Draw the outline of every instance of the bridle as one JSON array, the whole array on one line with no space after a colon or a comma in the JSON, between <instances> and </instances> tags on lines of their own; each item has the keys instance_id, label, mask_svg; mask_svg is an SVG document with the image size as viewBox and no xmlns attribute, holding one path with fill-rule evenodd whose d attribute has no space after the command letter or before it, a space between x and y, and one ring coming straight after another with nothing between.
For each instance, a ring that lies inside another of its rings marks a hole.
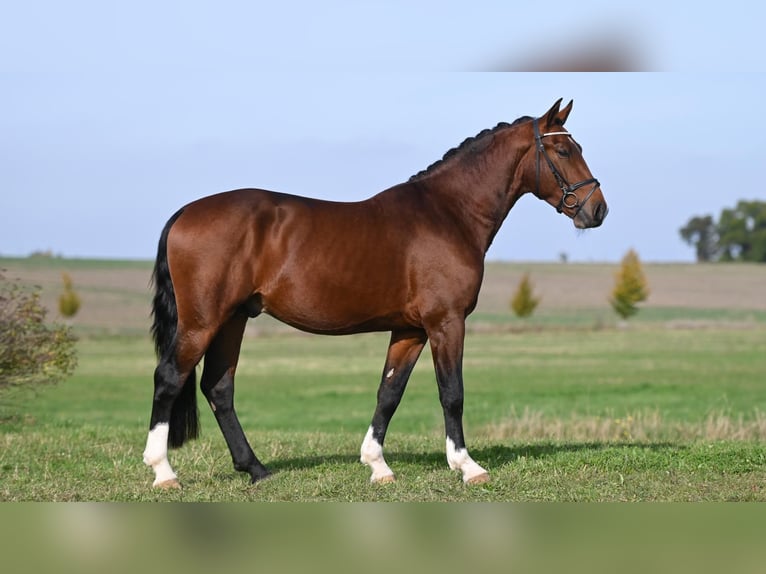
<instances>
[{"instance_id":1,"label":"bridle","mask_svg":"<svg viewBox=\"0 0 766 574\"><path fill-rule=\"evenodd\" d=\"M549 136L560 135L566 135L571 137L571 133L562 131L556 132L549 132L540 134L538 126L538 120L534 119L533 124L536 152L536 185L537 193L539 196L540 184L540 154L544 157L562 192L561 200L556 208L558 213L562 213L564 209L575 209L575 214L571 217L576 217L586 203L600 186L599 181L595 178L586 179L574 184L569 184L557 168L545 150L543 145L542 138ZM589 184L594 184L582 202L581 203L574 191Z\"/></svg>"}]
</instances>

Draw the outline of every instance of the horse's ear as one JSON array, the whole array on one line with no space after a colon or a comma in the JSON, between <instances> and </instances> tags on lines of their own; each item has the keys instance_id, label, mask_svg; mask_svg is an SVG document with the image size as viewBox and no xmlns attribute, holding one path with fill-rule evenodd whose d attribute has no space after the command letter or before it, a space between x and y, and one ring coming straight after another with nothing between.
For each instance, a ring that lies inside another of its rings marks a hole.
<instances>
[{"instance_id":1,"label":"horse's ear","mask_svg":"<svg viewBox=\"0 0 766 574\"><path fill-rule=\"evenodd\" d=\"M559 125L563 126L567 119L572 109L573 104L573 100L571 100L564 109L560 110L556 117L556 121Z\"/></svg>"},{"instance_id":2,"label":"horse's ear","mask_svg":"<svg viewBox=\"0 0 766 574\"><path fill-rule=\"evenodd\" d=\"M553 124L559 111L559 108L563 98L559 98L548 111L544 116L545 118L545 127L551 127Z\"/></svg>"}]
</instances>

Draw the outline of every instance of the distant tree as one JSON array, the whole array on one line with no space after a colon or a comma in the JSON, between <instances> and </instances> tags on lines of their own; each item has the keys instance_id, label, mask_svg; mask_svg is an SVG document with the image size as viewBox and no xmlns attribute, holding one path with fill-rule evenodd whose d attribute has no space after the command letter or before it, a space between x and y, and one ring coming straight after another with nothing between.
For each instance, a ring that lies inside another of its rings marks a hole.
<instances>
[{"instance_id":1,"label":"distant tree","mask_svg":"<svg viewBox=\"0 0 766 574\"><path fill-rule=\"evenodd\" d=\"M698 261L733 261L766 262L766 201L747 201L743 200L738 202L735 208L723 209L717 222L710 215L693 217L679 231L682 239L695 248Z\"/></svg>"},{"instance_id":2,"label":"distant tree","mask_svg":"<svg viewBox=\"0 0 766 574\"><path fill-rule=\"evenodd\" d=\"M74 289L72 280L68 273L64 272L62 276L64 287L63 293L59 296L58 303L59 313L66 318L71 318L77 313L81 305L80 297Z\"/></svg>"},{"instance_id":3,"label":"distant tree","mask_svg":"<svg viewBox=\"0 0 766 574\"><path fill-rule=\"evenodd\" d=\"M62 325L45 323L46 310L40 302L39 288L27 289L14 282L9 282L0 272L0 393L12 387L31 387L46 383L56 383L71 375L77 363L75 344L75 338L70 328Z\"/></svg>"},{"instance_id":4,"label":"distant tree","mask_svg":"<svg viewBox=\"0 0 766 574\"><path fill-rule=\"evenodd\" d=\"M718 224L719 245L722 260L733 261L766 262L766 202L758 201L739 201L735 209L723 209Z\"/></svg>"},{"instance_id":5,"label":"distant tree","mask_svg":"<svg viewBox=\"0 0 766 574\"><path fill-rule=\"evenodd\" d=\"M715 260L718 249L716 225L711 215L704 216L696 216L690 219L685 226L679 230L682 239L691 245L695 247L697 262L707 262Z\"/></svg>"},{"instance_id":6,"label":"distant tree","mask_svg":"<svg viewBox=\"0 0 766 574\"><path fill-rule=\"evenodd\" d=\"M521 318L525 318L529 316L533 313L540 301L540 298L536 298L533 294L533 288L528 274L524 274L511 300L510 304L512 309L517 316Z\"/></svg>"},{"instance_id":7,"label":"distant tree","mask_svg":"<svg viewBox=\"0 0 766 574\"><path fill-rule=\"evenodd\" d=\"M615 285L611 295L610 302L616 313L624 319L628 319L639 311L636 304L647 299L649 294L648 284L646 279L637 253L631 248L622 259L620 268L615 277Z\"/></svg>"}]
</instances>

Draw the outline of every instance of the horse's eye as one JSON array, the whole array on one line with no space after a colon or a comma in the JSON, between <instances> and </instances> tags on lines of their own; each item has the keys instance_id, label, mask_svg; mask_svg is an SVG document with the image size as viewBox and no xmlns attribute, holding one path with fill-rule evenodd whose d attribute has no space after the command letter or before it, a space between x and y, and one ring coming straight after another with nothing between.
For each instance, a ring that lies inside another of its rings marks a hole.
<instances>
[{"instance_id":1,"label":"horse's eye","mask_svg":"<svg viewBox=\"0 0 766 574\"><path fill-rule=\"evenodd\" d=\"M563 158L567 158L571 155L570 154L568 149L562 145L559 145L555 148L558 155Z\"/></svg>"}]
</instances>

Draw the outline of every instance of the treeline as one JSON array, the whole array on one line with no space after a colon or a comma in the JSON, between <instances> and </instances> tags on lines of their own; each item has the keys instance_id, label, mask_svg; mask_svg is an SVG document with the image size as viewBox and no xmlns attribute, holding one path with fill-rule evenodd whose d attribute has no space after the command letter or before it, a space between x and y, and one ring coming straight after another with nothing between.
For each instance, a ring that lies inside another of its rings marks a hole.
<instances>
[{"instance_id":1,"label":"treeline","mask_svg":"<svg viewBox=\"0 0 766 574\"><path fill-rule=\"evenodd\" d=\"M681 238L695 249L697 262L727 261L766 262L766 201L738 201L736 208L724 209L716 221L712 215L694 216L679 231Z\"/></svg>"}]
</instances>

